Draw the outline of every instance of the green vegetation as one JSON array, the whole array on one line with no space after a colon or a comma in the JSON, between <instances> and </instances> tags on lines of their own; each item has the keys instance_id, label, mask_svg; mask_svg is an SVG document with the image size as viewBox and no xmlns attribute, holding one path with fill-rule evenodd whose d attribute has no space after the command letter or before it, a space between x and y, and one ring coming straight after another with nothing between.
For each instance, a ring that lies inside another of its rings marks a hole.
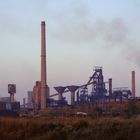
<instances>
[{"instance_id":1,"label":"green vegetation","mask_svg":"<svg viewBox=\"0 0 140 140\"><path fill-rule=\"evenodd\" d=\"M133 140L139 140L140 138L140 119L119 119L115 118L107 119L97 119L99 120L91 119L82 119L80 120L76 118L74 119L47 119L43 118L37 119L25 119L1 118L0 121L0 140Z\"/></svg>"}]
</instances>

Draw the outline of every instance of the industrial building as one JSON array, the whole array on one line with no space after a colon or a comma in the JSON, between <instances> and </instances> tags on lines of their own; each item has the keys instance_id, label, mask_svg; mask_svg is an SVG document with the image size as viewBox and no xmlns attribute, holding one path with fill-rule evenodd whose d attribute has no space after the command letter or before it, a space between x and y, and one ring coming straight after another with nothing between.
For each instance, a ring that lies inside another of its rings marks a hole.
<instances>
[{"instance_id":1,"label":"industrial building","mask_svg":"<svg viewBox=\"0 0 140 140\"><path fill-rule=\"evenodd\" d=\"M6 111L10 111L18 113L20 112L20 102L17 101L11 102L11 98L9 97L1 97L0 100L0 110L1 112Z\"/></svg>"},{"instance_id":2,"label":"industrial building","mask_svg":"<svg viewBox=\"0 0 140 140\"><path fill-rule=\"evenodd\" d=\"M6 102L0 101L0 111L6 110Z\"/></svg>"},{"instance_id":3,"label":"industrial building","mask_svg":"<svg viewBox=\"0 0 140 140\"><path fill-rule=\"evenodd\" d=\"M27 108L32 109L33 109L33 96L31 95L33 95L32 92L33 91L28 91L27 94Z\"/></svg>"},{"instance_id":4,"label":"industrial building","mask_svg":"<svg viewBox=\"0 0 140 140\"><path fill-rule=\"evenodd\" d=\"M132 71L132 90L125 88L119 87L121 88L113 88L113 80L114 79L110 78L106 81L105 81L103 73L103 68L101 67L95 67L92 74L85 84L81 85L56 86L53 88L57 91L56 92L55 94L50 94L49 88L47 84L47 79L46 58L46 33L45 29L46 29L45 25L45 21L42 21L41 24L41 76L40 80L36 82L35 86L33 88L32 96L33 108L34 112L43 112L47 110L45 109L50 108L50 107L54 109L64 107L79 107L82 105L101 105L103 106L111 102L117 102L122 103L128 101L128 99L135 99L135 71ZM71 100L71 104L69 105L67 100L62 96L65 94L70 94ZM56 96L58 96L58 100L54 100L56 99L52 98Z\"/></svg>"},{"instance_id":5,"label":"industrial building","mask_svg":"<svg viewBox=\"0 0 140 140\"><path fill-rule=\"evenodd\" d=\"M126 102L130 99L137 99L136 97L135 82L135 71L132 71L131 75L132 83L132 89L125 88L123 87L117 88L113 88L113 80L110 76L108 80L104 79L103 71L102 67L97 66L93 69L93 73L89 78L85 84L81 85L72 85L62 86L64 85L55 86L54 88L56 92L55 94L50 94L50 91L47 80L46 56L46 26L45 21L41 21L41 64L40 69L41 67L40 79L37 81L35 83L32 90L27 93L27 104L24 97L23 100L23 105L20 106L20 102L17 102L14 97L14 96L16 92L16 85L14 84L8 84L8 92L10 95L10 97L6 97L0 98L0 111L7 110L11 110L11 111L19 113L20 112L24 112L22 113L33 111L34 113L47 112L47 109L52 109L53 113L58 111L58 109L61 113L61 109L66 107L67 109L66 110L72 109L72 113L75 111L79 111L79 112L83 111L87 112L87 110L92 111L92 109L96 106L100 107L104 110L108 109L110 103L121 103L119 104ZM69 94L71 103L69 105L68 102L64 96L64 94ZM56 96L58 96L58 100L53 99ZM55 115L57 114L56 112Z\"/></svg>"},{"instance_id":6,"label":"industrial building","mask_svg":"<svg viewBox=\"0 0 140 140\"><path fill-rule=\"evenodd\" d=\"M10 110L11 108L10 101L10 97L1 97L0 100L0 102L5 104L4 110L5 109Z\"/></svg>"},{"instance_id":7,"label":"industrial building","mask_svg":"<svg viewBox=\"0 0 140 140\"><path fill-rule=\"evenodd\" d=\"M14 95L16 92L16 85L14 84L8 84L8 92L10 95L10 97L1 97L0 100L0 116L18 116L18 115L20 112L20 102L16 101L14 97Z\"/></svg>"}]
</instances>

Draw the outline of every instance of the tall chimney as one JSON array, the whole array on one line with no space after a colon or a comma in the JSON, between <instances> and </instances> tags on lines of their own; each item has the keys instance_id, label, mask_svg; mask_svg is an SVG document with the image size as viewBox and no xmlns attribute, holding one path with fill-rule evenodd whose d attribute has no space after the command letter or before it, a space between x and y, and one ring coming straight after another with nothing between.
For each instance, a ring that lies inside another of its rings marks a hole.
<instances>
[{"instance_id":1,"label":"tall chimney","mask_svg":"<svg viewBox=\"0 0 140 140\"><path fill-rule=\"evenodd\" d=\"M41 24L41 110L44 111L46 110L46 84L47 86L46 77L46 41L45 26L45 21L42 21Z\"/></svg>"},{"instance_id":2,"label":"tall chimney","mask_svg":"<svg viewBox=\"0 0 140 140\"><path fill-rule=\"evenodd\" d=\"M23 104L24 110L25 112L25 108L26 100L27 99L23 98Z\"/></svg>"},{"instance_id":3,"label":"tall chimney","mask_svg":"<svg viewBox=\"0 0 140 140\"><path fill-rule=\"evenodd\" d=\"M132 71L132 98L135 98L135 71Z\"/></svg>"},{"instance_id":4,"label":"tall chimney","mask_svg":"<svg viewBox=\"0 0 140 140\"><path fill-rule=\"evenodd\" d=\"M111 78L107 81L109 81L109 96L111 99L112 95L112 79Z\"/></svg>"}]
</instances>

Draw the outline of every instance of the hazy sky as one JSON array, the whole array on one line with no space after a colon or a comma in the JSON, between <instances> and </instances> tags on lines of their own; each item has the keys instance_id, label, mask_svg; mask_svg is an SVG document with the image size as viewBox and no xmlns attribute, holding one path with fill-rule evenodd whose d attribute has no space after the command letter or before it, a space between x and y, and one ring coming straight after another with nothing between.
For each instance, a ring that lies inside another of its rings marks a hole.
<instances>
[{"instance_id":1,"label":"hazy sky","mask_svg":"<svg viewBox=\"0 0 140 140\"><path fill-rule=\"evenodd\" d=\"M26 96L27 91L31 90L36 81L40 79L40 24L42 20L46 20L47 30L47 64L48 84L51 89L51 94L54 94L53 86L65 86L73 84L80 85L86 83L91 75L92 75L94 66L102 66L104 74L105 80L109 78L113 78L113 87L127 87L131 88L131 71L136 70L136 83L137 95L140 95L140 86L139 88L140 80L140 39L139 41L140 33L140 20L139 16L140 10L140 0L0 0L0 96L8 96L7 89L7 84L12 83L17 84L17 91L16 98L21 99Z\"/></svg>"}]
</instances>

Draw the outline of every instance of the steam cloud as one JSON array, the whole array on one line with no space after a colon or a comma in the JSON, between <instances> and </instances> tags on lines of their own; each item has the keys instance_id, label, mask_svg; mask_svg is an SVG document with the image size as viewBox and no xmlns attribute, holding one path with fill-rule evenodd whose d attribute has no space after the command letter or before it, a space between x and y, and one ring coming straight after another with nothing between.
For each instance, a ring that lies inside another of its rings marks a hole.
<instances>
[{"instance_id":1,"label":"steam cloud","mask_svg":"<svg viewBox=\"0 0 140 140\"><path fill-rule=\"evenodd\" d=\"M128 60L130 60L134 62L138 65L140 66L140 51L139 42L136 41L130 38L131 33L125 22L122 18L116 18L111 21L106 21L102 19L94 20L94 18L95 18L91 12L91 11L84 1L78 5L72 7L74 8L70 9L66 9L66 11L62 11L60 10L55 16L54 23L56 24L56 28L51 32L52 37L64 44L73 44L78 46L82 44L87 45L85 44L90 44L90 45L94 44L95 40L97 42L102 42L102 46L107 48L104 49L110 49L116 47L118 47L121 51L122 55Z\"/></svg>"}]
</instances>

